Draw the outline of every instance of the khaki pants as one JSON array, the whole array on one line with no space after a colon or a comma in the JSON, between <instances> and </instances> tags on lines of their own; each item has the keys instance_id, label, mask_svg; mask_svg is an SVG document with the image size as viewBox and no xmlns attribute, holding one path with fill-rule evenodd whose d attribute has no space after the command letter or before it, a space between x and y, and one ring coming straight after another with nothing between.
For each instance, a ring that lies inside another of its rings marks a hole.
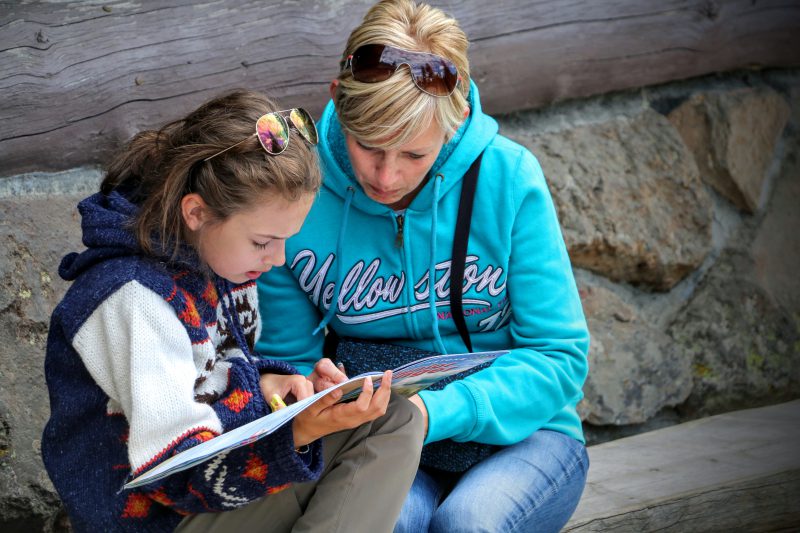
<instances>
[{"instance_id":1,"label":"khaki pants","mask_svg":"<svg viewBox=\"0 0 800 533\"><path fill-rule=\"evenodd\" d=\"M318 481L298 484L230 512L198 514L184 519L175 531L181 533L218 532L227 533L231 531L242 532L391 532L416 473L423 440L422 420L417 408L406 399L393 393L386 415L352 430L335 433L323 439L324 468Z\"/></svg>"}]
</instances>

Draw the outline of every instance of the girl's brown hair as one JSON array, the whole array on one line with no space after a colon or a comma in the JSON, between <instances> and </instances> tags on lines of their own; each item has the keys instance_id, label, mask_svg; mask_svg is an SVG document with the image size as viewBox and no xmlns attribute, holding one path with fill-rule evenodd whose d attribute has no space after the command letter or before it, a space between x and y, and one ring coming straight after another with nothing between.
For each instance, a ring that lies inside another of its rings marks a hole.
<instances>
[{"instance_id":1,"label":"girl's brown hair","mask_svg":"<svg viewBox=\"0 0 800 533\"><path fill-rule=\"evenodd\" d=\"M290 134L290 141L281 155L273 156L266 153L253 133L257 119L263 114L280 109L272 100L260 93L244 90L236 90L210 100L182 119L169 123L159 130L144 131L135 136L111 162L100 190L106 194L117 188L123 190L140 207L133 221L133 229L139 244L146 253L176 257L180 247L187 239L187 230L181 214L180 202L186 194L197 193L203 198L214 221L219 222L264 200L266 194L279 195L289 201L297 200L307 194L315 194L320 188L321 180L316 153L293 129ZM203 160L246 138L245 142L209 160Z\"/></svg>"}]
</instances>

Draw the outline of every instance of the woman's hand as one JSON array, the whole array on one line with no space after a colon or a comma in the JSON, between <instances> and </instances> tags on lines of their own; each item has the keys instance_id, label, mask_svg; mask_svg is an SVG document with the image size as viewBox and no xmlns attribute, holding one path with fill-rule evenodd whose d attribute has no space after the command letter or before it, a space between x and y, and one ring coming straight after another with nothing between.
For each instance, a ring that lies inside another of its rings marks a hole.
<instances>
[{"instance_id":1,"label":"woman's hand","mask_svg":"<svg viewBox=\"0 0 800 533\"><path fill-rule=\"evenodd\" d=\"M423 419L424 435L427 436L428 428L428 412L423 400L419 397L418 393L408 398L412 403L418 407L421 412Z\"/></svg>"},{"instance_id":2,"label":"woman's hand","mask_svg":"<svg viewBox=\"0 0 800 533\"><path fill-rule=\"evenodd\" d=\"M326 435L340 431L354 428L362 424L373 420L385 414L389 403L391 389L392 371L386 371L383 375L381 385L377 391L374 390L371 378L365 379L362 392L357 399L351 402L336 404L342 395L342 391L338 389L325 396L297 415L293 421L294 442L296 447L308 444Z\"/></svg>"},{"instance_id":3,"label":"woman's hand","mask_svg":"<svg viewBox=\"0 0 800 533\"><path fill-rule=\"evenodd\" d=\"M314 394L313 385L308 379L301 375L261 374L259 382L263 396L269 401L275 393L283 399L289 399L288 403L293 403L294 401L301 400Z\"/></svg>"},{"instance_id":4,"label":"woman's hand","mask_svg":"<svg viewBox=\"0 0 800 533\"><path fill-rule=\"evenodd\" d=\"M328 358L323 358L317 362L312 373L307 378L313 383L315 392L319 392L347 380L347 375Z\"/></svg>"}]
</instances>

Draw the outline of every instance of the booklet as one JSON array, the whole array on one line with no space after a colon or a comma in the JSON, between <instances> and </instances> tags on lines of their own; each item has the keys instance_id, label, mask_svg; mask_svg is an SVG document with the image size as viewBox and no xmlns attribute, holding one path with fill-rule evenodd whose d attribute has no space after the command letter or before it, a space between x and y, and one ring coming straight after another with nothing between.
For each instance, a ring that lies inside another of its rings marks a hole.
<instances>
[{"instance_id":1,"label":"booklet","mask_svg":"<svg viewBox=\"0 0 800 533\"><path fill-rule=\"evenodd\" d=\"M166 460L127 483L124 488L128 489L137 487L168 476L196 465L218 454L249 444L274 432L288 422L300 412L334 390L342 388L343 394L339 402L355 399L360 393L365 379L372 378L375 390L380 386L382 372L370 372L353 377L344 382L299 401L188 449ZM392 390L407 397L411 396L443 379L492 361L509 350L496 351L459 354L449 354L426 357L401 366L393 370Z\"/></svg>"}]
</instances>

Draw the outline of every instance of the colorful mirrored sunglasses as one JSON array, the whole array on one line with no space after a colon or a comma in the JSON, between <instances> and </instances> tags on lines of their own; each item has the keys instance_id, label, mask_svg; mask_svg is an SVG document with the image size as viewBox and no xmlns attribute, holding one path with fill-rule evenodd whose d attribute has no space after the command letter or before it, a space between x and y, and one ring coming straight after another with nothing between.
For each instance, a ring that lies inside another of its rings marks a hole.
<instances>
[{"instance_id":1,"label":"colorful mirrored sunglasses","mask_svg":"<svg viewBox=\"0 0 800 533\"><path fill-rule=\"evenodd\" d=\"M270 112L263 115L256 121L256 132L252 135L233 145L204 159L207 161L245 142L253 136L257 137L264 150L269 154L274 156L282 153L288 145L290 124L310 145L316 145L318 141L318 133L313 120L308 112L302 108L294 108L289 110ZM288 113L288 122L284 116Z\"/></svg>"},{"instance_id":2,"label":"colorful mirrored sunglasses","mask_svg":"<svg viewBox=\"0 0 800 533\"><path fill-rule=\"evenodd\" d=\"M368 44L360 47L347 57L341 70L350 69L355 80L367 83L373 83L387 80L402 65L408 66L414 83L422 91L433 96L441 97L450 96L455 90L461 78L455 65L450 61L440 56L430 53L414 52L387 45L377 44Z\"/></svg>"}]
</instances>

